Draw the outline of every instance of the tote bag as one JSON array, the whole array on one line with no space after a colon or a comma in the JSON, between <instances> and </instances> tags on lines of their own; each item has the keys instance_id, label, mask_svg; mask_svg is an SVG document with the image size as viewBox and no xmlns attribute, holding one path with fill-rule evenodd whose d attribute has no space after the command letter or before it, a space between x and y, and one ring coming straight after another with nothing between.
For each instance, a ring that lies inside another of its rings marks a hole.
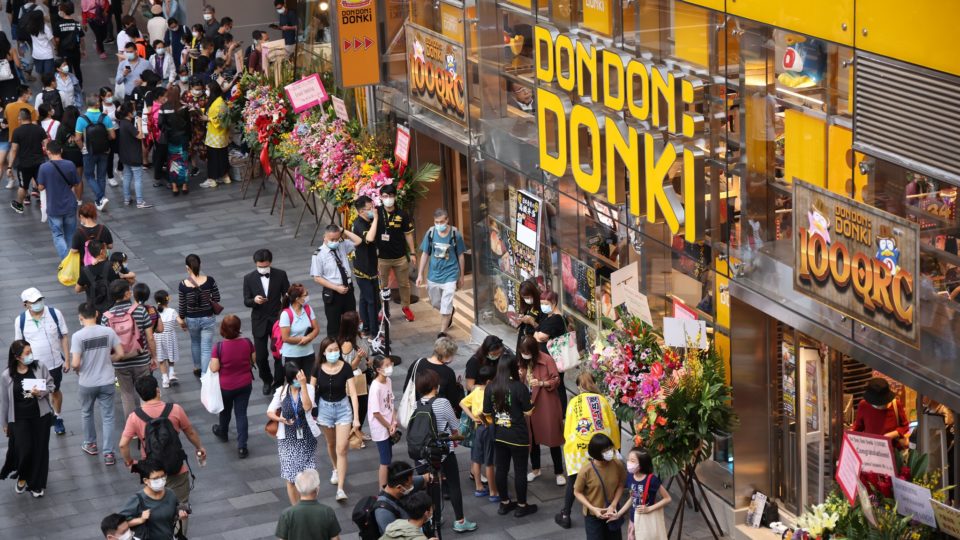
<instances>
[{"instance_id":1,"label":"tote bag","mask_svg":"<svg viewBox=\"0 0 960 540\"><path fill-rule=\"evenodd\" d=\"M580 355L576 345L576 332L569 332L547 342L547 350L557 365L558 371L562 373L568 370L575 368L580 362Z\"/></svg>"},{"instance_id":2,"label":"tote bag","mask_svg":"<svg viewBox=\"0 0 960 540\"><path fill-rule=\"evenodd\" d=\"M405 389L397 408L397 412L399 423L403 428L407 428L411 417L417 406L415 384L418 364L424 359L420 358L411 368L412 372L411 376Z\"/></svg>"},{"instance_id":3,"label":"tote bag","mask_svg":"<svg viewBox=\"0 0 960 540\"><path fill-rule=\"evenodd\" d=\"M634 540L668 540L665 524L663 508L654 512L642 514L635 511L634 516ZM646 503L649 486L652 482L647 477L641 501Z\"/></svg>"}]
</instances>

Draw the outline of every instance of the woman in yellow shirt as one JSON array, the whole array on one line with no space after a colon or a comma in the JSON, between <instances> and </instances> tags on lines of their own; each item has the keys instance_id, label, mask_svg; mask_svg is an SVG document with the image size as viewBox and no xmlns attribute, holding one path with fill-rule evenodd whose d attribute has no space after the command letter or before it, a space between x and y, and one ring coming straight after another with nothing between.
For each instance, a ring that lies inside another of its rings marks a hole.
<instances>
[{"instance_id":1,"label":"woman in yellow shirt","mask_svg":"<svg viewBox=\"0 0 960 540\"><path fill-rule=\"evenodd\" d=\"M224 114L226 110L226 105L222 95L222 90L220 84L212 81L206 85L207 102L210 103L204 117L207 123L207 130L204 142L207 149L207 180L199 185L203 187L216 187L219 181L227 184L231 183L228 173L229 164L227 147L230 141L229 130L225 123Z\"/></svg>"}]
</instances>

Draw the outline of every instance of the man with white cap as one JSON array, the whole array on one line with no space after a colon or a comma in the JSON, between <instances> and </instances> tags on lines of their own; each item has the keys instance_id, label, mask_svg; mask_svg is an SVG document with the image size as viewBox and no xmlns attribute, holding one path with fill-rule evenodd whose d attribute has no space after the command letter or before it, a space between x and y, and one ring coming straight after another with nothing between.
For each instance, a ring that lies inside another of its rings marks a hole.
<instances>
[{"instance_id":1,"label":"man with white cap","mask_svg":"<svg viewBox=\"0 0 960 540\"><path fill-rule=\"evenodd\" d=\"M69 349L67 337L68 330L64 316L60 310L45 305L43 294L36 288L32 287L23 291L20 296L26 310L14 319L15 339L24 339L30 344L34 358L48 369L55 383L55 389L51 396L55 416L54 431L59 435L65 434L65 428L60 414L62 402L62 393L60 389L63 373L69 370L69 365L65 363L65 354Z\"/></svg>"}]
</instances>

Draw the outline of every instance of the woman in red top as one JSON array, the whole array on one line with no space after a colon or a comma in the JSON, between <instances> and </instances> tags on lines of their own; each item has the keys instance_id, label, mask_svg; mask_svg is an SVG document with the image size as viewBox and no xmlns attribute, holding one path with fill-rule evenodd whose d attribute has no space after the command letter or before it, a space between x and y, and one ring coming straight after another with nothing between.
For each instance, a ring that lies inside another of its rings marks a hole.
<instances>
[{"instance_id":1,"label":"woman in red top","mask_svg":"<svg viewBox=\"0 0 960 540\"><path fill-rule=\"evenodd\" d=\"M220 333L224 340L214 345L208 370L220 374L220 385L224 408L219 414L219 425L214 425L212 430L215 436L224 443L228 440L229 423L232 409L236 418L238 455L242 459L248 456L247 444L248 432L247 409L253 381L252 367L255 361L255 349L250 339L240 335L241 320L233 314L225 316L221 323Z\"/></svg>"},{"instance_id":2,"label":"woman in red top","mask_svg":"<svg viewBox=\"0 0 960 540\"><path fill-rule=\"evenodd\" d=\"M853 429L854 431L883 436L891 440L895 448L906 448L909 443L907 436L909 429L909 423L903 406L895 397L895 393L891 390L887 381L882 378L876 377L869 380L865 390L863 400L858 404Z\"/></svg>"}]
</instances>

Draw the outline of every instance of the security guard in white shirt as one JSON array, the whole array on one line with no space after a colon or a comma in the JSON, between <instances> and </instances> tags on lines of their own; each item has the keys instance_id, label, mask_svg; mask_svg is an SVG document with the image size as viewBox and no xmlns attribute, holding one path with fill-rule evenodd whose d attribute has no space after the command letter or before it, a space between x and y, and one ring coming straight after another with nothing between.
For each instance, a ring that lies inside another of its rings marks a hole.
<instances>
[{"instance_id":1,"label":"security guard in white shirt","mask_svg":"<svg viewBox=\"0 0 960 540\"><path fill-rule=\"evenodd\" d=\"M337 337L342 314L356 310L356 301L352 279L353 272L350 264L349 255L362 240L359 236L332 223L326 227L323 245L318 248L312 258L310 273L316 283L323 287L322 296L327 323L327 336Z\"/></svg>"}]
</instances>

